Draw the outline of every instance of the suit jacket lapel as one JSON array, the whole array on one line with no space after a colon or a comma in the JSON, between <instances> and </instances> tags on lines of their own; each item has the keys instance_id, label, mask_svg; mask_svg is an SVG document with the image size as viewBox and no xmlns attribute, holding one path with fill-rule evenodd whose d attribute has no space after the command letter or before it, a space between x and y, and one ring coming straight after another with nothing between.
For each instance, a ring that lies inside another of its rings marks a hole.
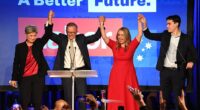
<instances>
[{"instance_id":1,"label":"suit jacket lapel","mask_svg":"<svg viewBox=\"0 0 200 110\"><path fill-rule=\"evenodd\" d=\"M66 36L64 36L61 42L61 45L60 46L64 48L60 50L60 58L62 59L60 59L62 63L61 62L61 67L64 67L64 58L66 49L68 42L68 37Z\"/></svg>"},{"instance_id":2,"label":"suit jacket lapel","mask_svg":"<svg viewBox=\"0 0 200 110\"><path fill-rule=\"evenodd\" d=\"M80 37L76 36L76 42L81 52L80 46L81 48L81 43L79 38Z\"/></svg>"},{"instance_id":3,"label":"suit jacket lapel","mask_svg":"<svg viewBox=\"0 0 200 110\"><path fill-rule=\"evenodd\" d=\"M183 38L184 40L182 33L181 33L179 42L177 47L178 51L180 50L183 42Z\"/></svg>"},{"instance_id":4,"label":"suit jacket lapel","mask_svg":"<svg viewBox=\"0 0 200 110\"><path fill-rule=\"evenodd\" d=\"M64 52L62 53L65 53L68 42L68 37L66 35L63 40L63 41L62 45L63 49Z\"/></svg>"},{"instance_id":5,"label":"suit jacket lapel","mask_svg":"<svg viewBox=\"0 0 200 110\"><path fill-rule=\"evenodd\" d=\"M19 53L23 56L22 58L24 59L22 60L25 66L26 61L26 59L28 52L28 47L26 43L26 41L22 43L24 44L22 45L23 47L22 48L22 52Z\"/></svg>"},{"instance_id":6,"label":"suit jacket lapel","mask_svg":"<svg viewBox=\"0 0 200 110\"><path fill-rule=\"evenodd\" d=\"M163 45L166 52L167 52L170 45L171 35L171 34L168 35L163 37L167 37L164 39L165 44Z\"/></svg>"},{"instance_id":7,"label":"suit jacket lapel","mask_svg":"<svg viewBox=\"0 0 200 110\"><path fill-rule=\"evenodd\" d=\"M80 41L84 39L80 38L84 36L76 36L76 42L81 52L81 53L83 56L84 62L86 58L86 53L85 55L86 52L85 47L82 42L84 41Z\"/></svg>"}]
</instances>

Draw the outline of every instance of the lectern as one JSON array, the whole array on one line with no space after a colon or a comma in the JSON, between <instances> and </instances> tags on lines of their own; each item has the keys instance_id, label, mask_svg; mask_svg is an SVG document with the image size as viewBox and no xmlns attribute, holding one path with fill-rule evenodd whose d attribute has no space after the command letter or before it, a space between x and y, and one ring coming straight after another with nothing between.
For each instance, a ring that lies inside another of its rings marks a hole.
<instances>
[{"instance_id":1,"label":"lectern","mask_svg":"<svg viewBox=\"0 0 200 110\"><path fill-rule=\"evenodd\" d=\"M47 71L47 72L49 76L49 77L53 77L68 78L72 78L72 110L74 110L74 84L75 78L79 78L94 77L98 77L97 72L94 70L51 70Z\"/></svg>"}]
</instances>

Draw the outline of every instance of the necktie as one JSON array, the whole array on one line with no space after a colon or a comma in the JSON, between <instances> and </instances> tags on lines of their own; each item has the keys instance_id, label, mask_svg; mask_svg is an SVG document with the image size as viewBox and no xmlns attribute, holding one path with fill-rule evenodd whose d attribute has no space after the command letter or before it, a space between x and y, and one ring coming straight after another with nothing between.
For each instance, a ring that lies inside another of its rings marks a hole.
<instances>
[{"instance_id":1,"label":"necktie","mask_svg":"<svg viewBox=\"0 0 200 110\"><path fill-rule=\"evenodd\" d=\"M75 55L74 51L73 40L70 40L70 51L69 49L70 53L71 65L70 64L71 68L74 66L74 59Z\"/></svg>"}]
</instances>

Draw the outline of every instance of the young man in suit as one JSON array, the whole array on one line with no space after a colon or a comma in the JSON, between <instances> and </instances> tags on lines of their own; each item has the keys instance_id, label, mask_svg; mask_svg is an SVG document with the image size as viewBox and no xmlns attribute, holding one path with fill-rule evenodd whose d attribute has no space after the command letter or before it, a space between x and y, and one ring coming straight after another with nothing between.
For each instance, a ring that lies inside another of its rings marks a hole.
<instances>
[{"instance_id":1,"label":"young man in suit","mask_svg":"<svg viewBox=\"0 0 200 110\"><path fill-rule=\"evenodd\" d=\"M87 44L92 43L100 39L101 36L100 29L97 30L95 34L88 36L87 37L82 34L77 34L78 30L78 26L75 23L71 22L67 24L66 31L67 35L61 33L57 35L52 32L53 25L48 25L48 27L52 34L51 39L52 40L59 46L57 53L57 54L54 65L54 70L73 70L71 69L80 70L90 70L91 68L90 60L89 58L89 54L87 46ZM62 83L64 91L64 98L71 106L72 102L72 79L70 78L62 78ZM75 92L76 92L75 96L78 96L85 95L86 91L86 79L84 78L76 78L75 81ZM84 105L83 104L79 104L79 109L82 110L86 109ZM48 22L52 22L52 18L48 20Z\"/></svg>"},{"instance_id":2,"label":"young man in suit","mask_svg":"<svg viewBox=\"0 0 200 110\"><path fill-rule=\"evenodd\" d=\"M181 32L180 27L181 22L181 18L177 15L168 16L166 19L167 25L167 30L161 33L151 33L148 27L147 28L147 23L146 18L142 15L140 20L143 22L143 28L144 36L149 39L162 42L161 43L160 50L160 52L157 64L156 69L160 71L160 84L163 95L164 102L166 102L168 108L168 105L170 93L172 91L174 92L175 100L175 106L177 110L178 108L178 97L181 93L181 89L185 88L184 87L186 70L194 68L193 67L194 63L196 59L196 54L194 46L190 37L185 34Z\"/></svg>"},{"instance_id":3,"label":"young man in suit","mask_svg":"<svg viewBox=\"0 0 200 110\"><path fill-rule=\"evenodd\" d=\"M48 28L45 28L45 33L42 38L37 38L37 35L38 31L36 26L29 25L25 27L26 41L23 42L16 45L13 66L12 80L8 83L12 86L19 89L21 99L21 103L23 110L28 110L28 105L32 102L33 105L35 110L40 110L40 108L42 104L42 99L43 89L45 85L45 77L46 73L49 68L43 54L43 48L49 39L48 31L46 29ZM49 17L52 16L52 13L49 13Z\"/></svg>"}]
</instances>

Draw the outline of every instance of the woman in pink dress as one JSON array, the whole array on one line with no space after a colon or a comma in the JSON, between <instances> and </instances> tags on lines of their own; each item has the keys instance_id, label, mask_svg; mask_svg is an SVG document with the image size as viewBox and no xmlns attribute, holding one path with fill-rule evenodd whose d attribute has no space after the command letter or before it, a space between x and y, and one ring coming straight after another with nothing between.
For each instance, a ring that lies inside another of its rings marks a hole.
<instances>
[{"instance_id":1,"label":"woman in pink dress","mask_svg":"<svg viewBox=\"0 0 200 110\"><path fill-rule=\"evenodd\" d=\"M138 20L138 33L136 37L131 41L131 36L129 31L126 27L122 27L118 30L116 38L116 41L109 39L106 35L104 28L104 23L105 19L102 15L99 19L102 37L106 44L112 49L114 61L110 74L110 76L108 88L108 99L113 100L117 100L121 101L117 103L118 102L109 103L108 106L108 110L118 110L119 105L120 106L124 106L124 110L139 110L139 108L136 102L132 97L132 95L127 88L128 85L133 86L131 87L140 89L139 88L138 82L135 69L134 67L133 60L134 53L141 40L142 36L142 25L140 21ZM138 19L140 18L140 15L138 15Z\"/></svg>"}]
</instances>

